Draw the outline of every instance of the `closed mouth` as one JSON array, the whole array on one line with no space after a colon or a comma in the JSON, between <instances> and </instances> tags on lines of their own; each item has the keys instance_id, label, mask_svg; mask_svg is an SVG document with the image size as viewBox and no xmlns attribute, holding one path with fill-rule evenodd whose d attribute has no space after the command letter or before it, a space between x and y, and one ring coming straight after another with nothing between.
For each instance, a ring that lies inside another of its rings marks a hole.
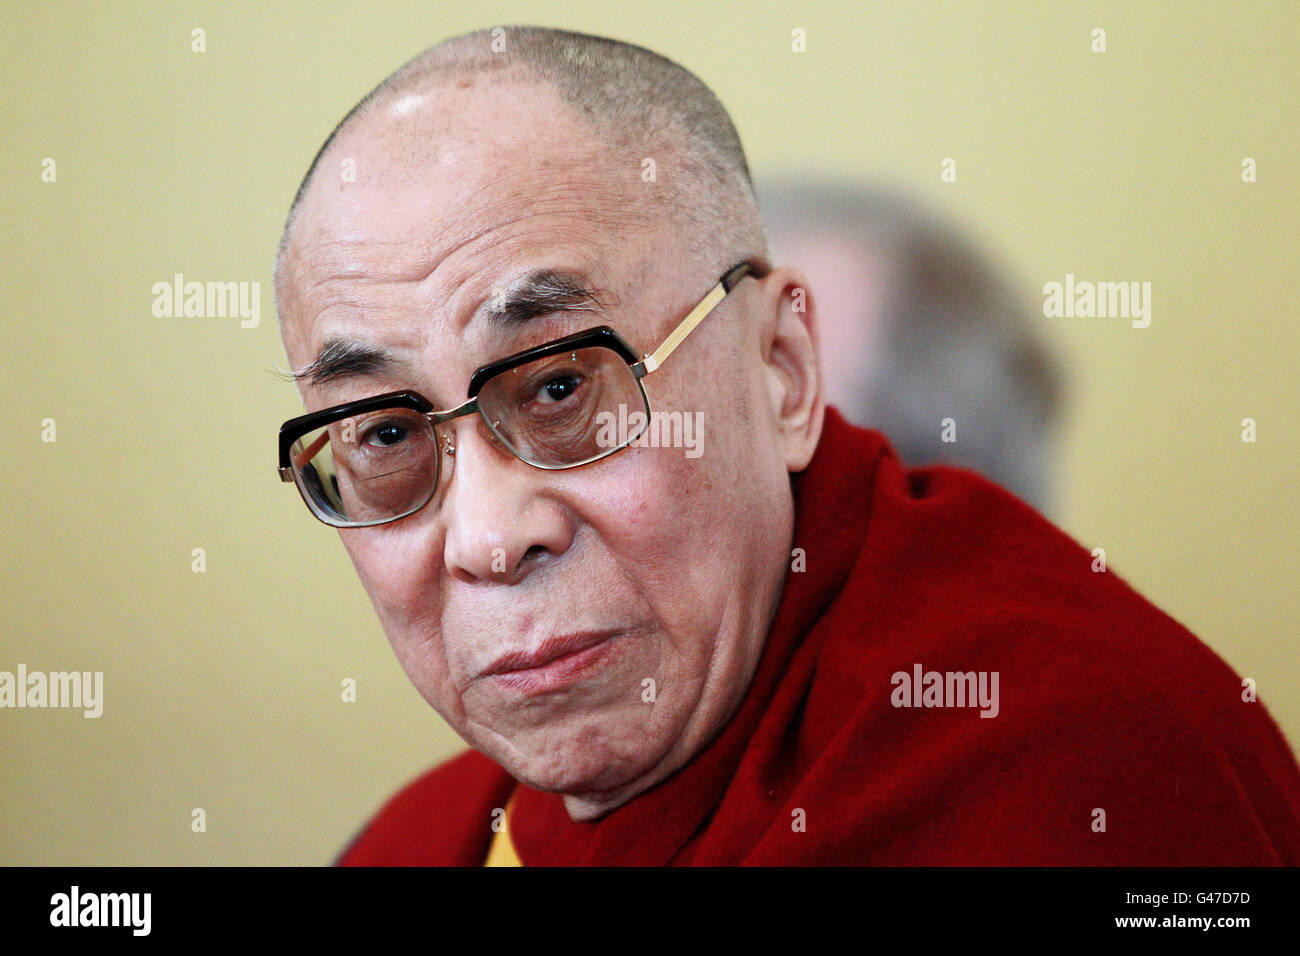
<instances>
[{"instance_id":1,"label":"closed mouth","mask_svg":"<svg viewBox=\"0 0 1300 956\"><path fill-rule=\"evenodd\" d=\"M481 673L479 677L489 677L512 674L540 669L568 657L575 656L600 645L621 633L617 630L581 632L550 638L534 649L511 651L498 658Z\"/></svg>"}]
</instances>

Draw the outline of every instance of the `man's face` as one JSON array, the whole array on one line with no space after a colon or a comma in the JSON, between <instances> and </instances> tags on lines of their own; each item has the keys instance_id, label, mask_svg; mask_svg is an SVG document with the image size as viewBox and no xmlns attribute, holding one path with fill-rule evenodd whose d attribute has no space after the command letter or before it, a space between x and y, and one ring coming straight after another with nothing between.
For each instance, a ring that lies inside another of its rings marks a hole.
<instances>
[{"instance_id":1,"label":"man's face","mask_svg":"<svg viewBox=\"0 0 1300 956\"><path fill-rule=\"evenodd\" d=\"M526 783L562 793L574 818L593 818L674 772L719 731L747 688L780 594L793 522L785 449L773 422L771 373L764 370L760 334L746 318L762 300L762 284L747 278L644 385L653 410L701 414L703 454L689 458L684 448L629 447L598 463L550 472L530 467L493 442L476 416L453 421L454 457L445 457L439 494L421 512L384 526L339 531L403 668L424 697L464 738ZM302 369L331 337L382 349L393 358L382 367L301 387L309 411L402 388L418 391L441 409L460 405L477 366L592 325L612 325L642 354L650 352L717 280L678 261L685 241L645 200L639 156L612 155L545 87L462 83L424 97L406 97L335 139L304 199L282 276L281 322L291 365ZM604 293L603 311L541 315L506 329L475 316L501 289L541 267L582 272Z\"/></svg>"}]
</instances>

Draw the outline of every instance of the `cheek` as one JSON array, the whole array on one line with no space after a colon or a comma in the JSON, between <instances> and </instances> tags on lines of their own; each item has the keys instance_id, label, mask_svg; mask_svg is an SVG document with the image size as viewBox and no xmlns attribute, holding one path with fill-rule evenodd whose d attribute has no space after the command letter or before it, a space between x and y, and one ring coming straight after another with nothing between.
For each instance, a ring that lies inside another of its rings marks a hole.
<instances>
[{"instance_id":1,"label":"cheek","mask_svg":"<svg viewBox=\"0 0 1300 956\"><path fill-rule=\"evenodd\" d=\"M717 634L731 602L736 599L748 558L740 538L730 479L708 455L687 459L679 447L631 447L596 467L603 472L584 483L572 500L581 500L582 519L599 543L599 555L615 566L617 578L629 583L654 618L666 642L664 651L697 659L709 651L701 636Z\"/></svg>"},{"instance_id":2,"label":"cheek","mask_svg":"<svg viewBox=\"0 0 1300 956\"><path fill-rule=\"evenodd\" d=\"M403 627L416 617L427 615L436 596L436 569L432 567L430 545L427 534L420 533L418 524L371 529L343 530L340 535L357 572L378 613L388 622Z\"/></svg>"},{"instance_id":3,"label":"cheek","mask_svg":"<svg viewBox=\"0 0 1300 956\"><path fill-rule=\"evenodd\" d=\"M342 531L340 535L393 649L408 676L424 697L441 712L454 705L454 695L449 695L451 680L442 638L441 619L443 604L436 557L442 553L430 539L432 532L422 522L404 527Z\"/></svg>"},{"instance_id":4,"label":"cheek","mask_svg":"<svg viewBox=\"0 0 1300 956\"><path fill-rule=\"evenodd\" d=\"M585 483L579 494L584 522L588 524L612 559L631 573L631 578L655 582L678 577L692 556L688 549L693 531L683 517L692 511L701 494L699 461L684 460L681 449L630 447L606 462L598 479Z\"/></svg>"},{"instance_id":5,"label":"cheek","mask_svg":"<svg viewBox=\"0 0 1300 956\"><path fill-rule=\"evenodd\" d=\"M726 587L730 575L752 557L744 549L764 530L754 518L779 505L782 494L788 495L788 479L781 452L768 424L763 379L745 364L737 351L708 341L705 364L683 364L682 374L648 391L653 415L680 416L680 424L662 425L640 439L652 447L631 447L593 468L591 482L584 482L579 494L594 506L587 514L612 552L634 561L635 577L709 590L710 576Z\"/></svg>"}]
</instances>

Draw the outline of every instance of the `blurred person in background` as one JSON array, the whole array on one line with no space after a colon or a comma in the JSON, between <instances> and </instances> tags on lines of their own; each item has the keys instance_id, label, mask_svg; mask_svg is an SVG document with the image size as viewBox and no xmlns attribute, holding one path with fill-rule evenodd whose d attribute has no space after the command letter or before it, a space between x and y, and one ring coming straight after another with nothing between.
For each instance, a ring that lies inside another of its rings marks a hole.
<instances>
[{"instance_id":1,"label":"blurred person in background","mask_svg":"<svg viewBox=\"0 0 1300 956\"><path fill-rule=\"evenodd\" d=\"M827 398L849 421L884 432L906 465L951 464L977 470L1048 515L1054 510L1058 435L1063 389L1061 371L1035 328L1033 305L974 240L898 188L827 178L780 176L758 180L757 191L775 261L798 263L808 277L818 307ZM944 419L952 419L951 440L944 441Z\"/></svg>"}]
</instances>

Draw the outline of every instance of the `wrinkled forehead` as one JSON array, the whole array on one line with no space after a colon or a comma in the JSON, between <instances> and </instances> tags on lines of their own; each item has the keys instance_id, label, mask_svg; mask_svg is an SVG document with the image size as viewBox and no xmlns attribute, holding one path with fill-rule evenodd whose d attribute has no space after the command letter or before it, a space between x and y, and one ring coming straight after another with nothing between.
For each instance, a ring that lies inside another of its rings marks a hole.
<instances>
[{"instance_id":1,"label":"wrinkled forehead","mask_svg":"<svg viewBox=\"0 0 1300 956\"><path fill-rule=\"evenodd\" d=\"M397 97L342 132L323 156L299 208L279 273L281 320L290 358L300 358L316 346L331 318L367 310L382 324L386 298L418 286L421 309L431 322L424 334L460 334L481 302L538 266L581 269L607 288L623 283L653 240L654 223L637 156L620 156L544 86L470 84Z\"/></svg>"}]
</instances>

